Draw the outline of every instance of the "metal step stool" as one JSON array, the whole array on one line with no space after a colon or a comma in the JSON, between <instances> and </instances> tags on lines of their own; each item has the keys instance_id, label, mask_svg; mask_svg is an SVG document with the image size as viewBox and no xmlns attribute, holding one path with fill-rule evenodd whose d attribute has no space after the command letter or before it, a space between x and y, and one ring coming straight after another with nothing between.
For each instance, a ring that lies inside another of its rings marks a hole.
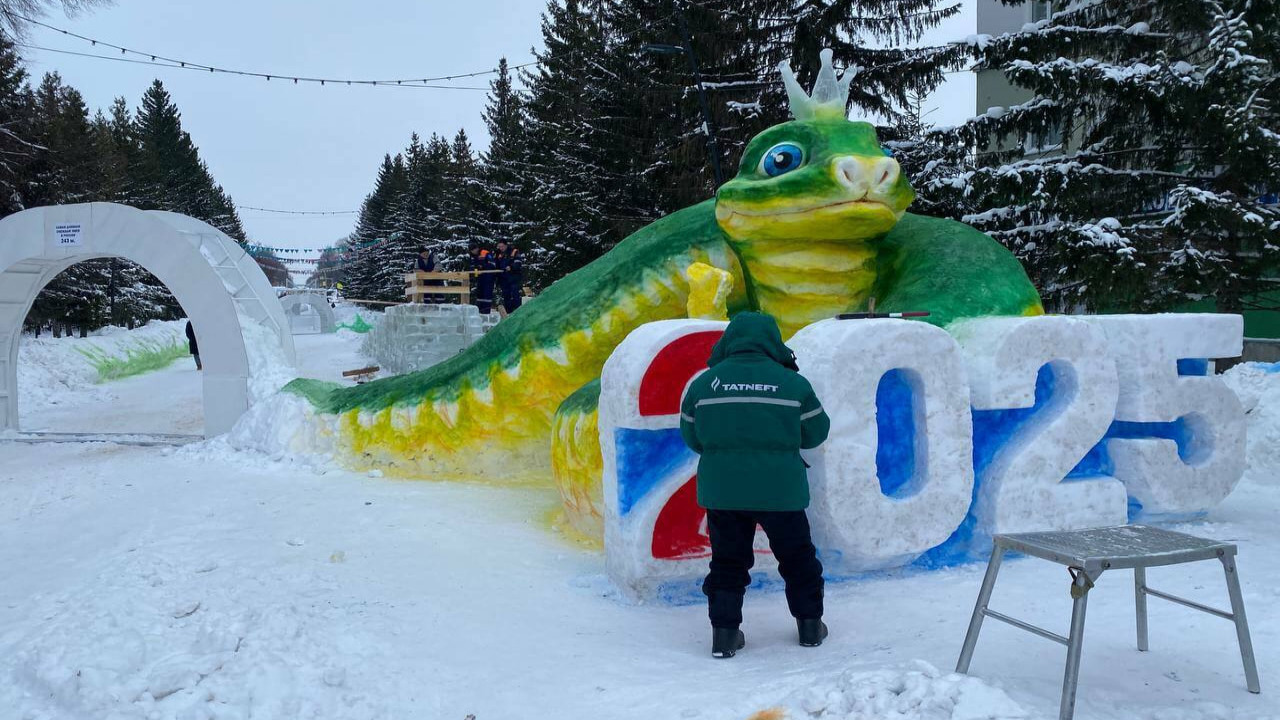
<instances>
[{"instance_id":1,"label":"metal step stool","mask_svg":"<svg viewBox=\"0 0 1280 720\"><path fill-rule=\"evenodd\" d=\"M1128 525L1084 530L995 535L994 546L957 665L956 672L967 673L984 617L990 617L1067 646L1067 657L1059 719L1069 720L1073 717L1088 593L1105 570L1133 568L1134 572L1137 624L1137 646L1140 651L1148 650L1147 595L1155 596L1232 621L1235 625L1249 692L1261 692L1235 561L1236 545L1142 525ZM1005 551L1014 551L1067 566L1072 579L1070 589L1073 605L1069 636L1065 637L990 609L988 605ZM1146 587L1145 568L1199 561L1217 558L1223 565L1231 606L1230 613Z\"/></svg>"}]
</instances>

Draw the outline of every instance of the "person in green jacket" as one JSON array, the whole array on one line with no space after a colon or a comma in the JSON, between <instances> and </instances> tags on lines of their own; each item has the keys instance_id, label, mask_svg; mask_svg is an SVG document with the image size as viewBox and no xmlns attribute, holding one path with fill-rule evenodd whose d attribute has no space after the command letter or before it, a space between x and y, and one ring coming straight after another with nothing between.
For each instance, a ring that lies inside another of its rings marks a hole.
<instances>
[{"instance_id":1,"label":"person in green jacket","mask_svg":"<svg viewBox=\"0 0 1280 720\"><path fill-rule=\"evenodd\" d=\"M809 382L799 373L794 354L782 341L778 325L771 315L743 311L734 317L712 351L708 370L691 383L681 405L681 433L685 443L700 456L697 474L697 502L705 509L712 550L709 573L703 584L713 631L712 656L727 659L745 645L741 609L754 559L753 543L757 524L764 529L786 585L786 598L803 646L819 646L828 633L822 619L824 582L805 511L810 501L806 467L799 450L815 448L825 440L831 424Z\"/></svg>"}]
</instances>

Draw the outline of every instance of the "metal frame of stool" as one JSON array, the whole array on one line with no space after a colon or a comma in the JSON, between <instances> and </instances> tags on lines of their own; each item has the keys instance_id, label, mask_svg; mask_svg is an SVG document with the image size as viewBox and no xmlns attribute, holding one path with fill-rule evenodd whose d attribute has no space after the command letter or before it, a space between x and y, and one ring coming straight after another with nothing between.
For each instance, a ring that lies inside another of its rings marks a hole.
<instances>
[{"instance_id":1,"label":"metal frame of stool","mask_svg":"<svg viewBox=\"0 0 1280 720\"><path fill-rule=\"evenodd\" d=\"M1105 570L1133 568L1134 572L1136 606L1137 646L1140 651L1148 651L1148 625L1146 597L1150 595L1232 621L1235 626L1249 693L1260 693L1260 685L1235 562L1236 545L1224 543L1212 543L1212 547L1152 557L1137 556L1098 558L1071 557L1035 544L1028 544L1027 539L1048 534L1031 533L1020 535L998 535L993 538L994 545L955 671L967 674L984 618L989 617L1066 646L1067 653L1059 720L1072 720L1075 708L1088 594ZM1071 576L1072 615L1068 637L1064 636L991 609L989 603L1004 555L1007 549L1066 565ZM1232 609L1230 613L1150 588L1146 585L1145 568L1216 558L1223 564Z\"/></svg>"}]
</instances>

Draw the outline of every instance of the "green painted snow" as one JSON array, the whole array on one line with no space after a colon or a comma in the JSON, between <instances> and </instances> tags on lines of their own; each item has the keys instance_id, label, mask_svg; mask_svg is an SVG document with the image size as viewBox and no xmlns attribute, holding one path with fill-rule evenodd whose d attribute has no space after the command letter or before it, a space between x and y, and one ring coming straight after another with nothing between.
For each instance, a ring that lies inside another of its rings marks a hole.
<instances>
[{"instance_id":1,"label":"green painted snow","mask_svg":"<svg viewBox=\"0 0 1280 720\"><path fill-rule=\"evenodd\" d=\"M597 260L559 280L494 327L465 352L429 368L409 374L382 379L352 387L322 384L303 379L293 381L284 389L306 397L324 413L339 413L358 408L372 412L394 405L415 403L431 393L433 398L448 401L457 400L465 391L487 388L491 369L496 363L507 369L518 362L523 351L557 346L566 333L589 327L598 319L602 308L612 307L616 299L641 288L645 270L660 271L668 262L697 248L725 247L724 236L714 218L714 198L668 215L634 233Z\"/></svg>"},{"instance_id":2,"label":"green painted snow","mask_svg":"<svg viewBox=\"0 0 1280 720\"><path fill-rule=\"evenodd\" d=\"M87 358L98 374L97 383L108 382L163 369L179 358L189 355L186 341L176 337L170 341L152 340L136 340L123 349L124 355L109 353L96 345L86 348L76 347L77 351Z\"/></svg>"},{"instance_id":3,"label":"green painted snow","mask_svg":"<svg viewBox=\"0 0 1280 720\"><path fill-rule=\"evenodd\" d=\"M372 330L374 326L369 324L357 313L352 323L339 323L336 327L340 329L344 328L363 334Z\"/></svg>"},{"instance_id":4,"label":"green painted snow","mask_svg":"<svg viewBox=\"0 0 1280 720\"><path fill-rule=\"evenodd\" d=\"M886 312L929 311L927 322L942 327L959 318L1022 314L1040 307L1040 297L1016 257L988 235L956 221L906 213L889 234L877 241L877 309Z\"/></svg>"},{"instance_id":5,"label":"green painted snow","mask_svg":"<svg viewBox=\"0 0 1280 720\"><path fill-rule=\"evenodd\" d=\"M596 410L601 392L601 380L595 379L567 397L561 404L557 410L557 415L563 415L575 413L588 414Z\"/></svg>"}]
</instances>

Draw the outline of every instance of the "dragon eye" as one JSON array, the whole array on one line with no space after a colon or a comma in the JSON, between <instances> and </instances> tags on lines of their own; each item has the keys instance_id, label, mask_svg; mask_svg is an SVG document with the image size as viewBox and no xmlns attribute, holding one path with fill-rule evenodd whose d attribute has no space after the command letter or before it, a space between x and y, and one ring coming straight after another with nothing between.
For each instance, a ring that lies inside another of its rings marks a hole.
<instances>
[{"instance_id":1,"label":"dragon eye","mask_svg":"<svg viewBox=\"0 0 1280 720\"><path fill-rule=\"evenodd\" d=\"M791 143L780 143L767 150L761 161L761 169L768 177L775 177L791 171L799 167L804 162L804 154L801 148Z\"/></svg>"}]
</instances>

